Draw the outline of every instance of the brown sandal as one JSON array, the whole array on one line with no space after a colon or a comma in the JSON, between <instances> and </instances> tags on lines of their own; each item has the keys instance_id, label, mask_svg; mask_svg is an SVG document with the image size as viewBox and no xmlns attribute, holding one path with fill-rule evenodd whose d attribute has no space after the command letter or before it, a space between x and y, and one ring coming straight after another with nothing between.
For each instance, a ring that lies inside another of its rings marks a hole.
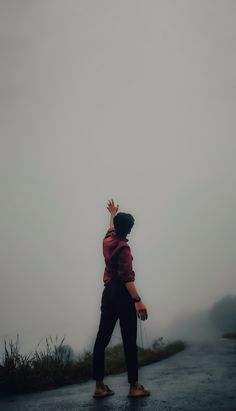
<instances>
[{"instance_id":1,"label":"brown sandal","mask_svg":"<svg viewBox=\"0 0 236 411\"><path fill-rule=\"evenodd\" d=\"M150 391L149 390L144 388L144 386L140 384L136 384L136 386L129 389L128 397L133 397L131 398L137 397L135 398L140 397L148 396L150 395Z\"/></svg>"},{"instance_id":2,"label":"brown sandal","mask_svg":"<svg viewBox=\"0 0 236 411\"><path fill-rule=\"evenodd\" d=\"M93 398L103 398L109 396L114 395L114 391L111 390L108 386L109 385L105 385L105 390L99 391L101 392L96 392L96 390L93 396Z\"/></svg>"}]
</instances>

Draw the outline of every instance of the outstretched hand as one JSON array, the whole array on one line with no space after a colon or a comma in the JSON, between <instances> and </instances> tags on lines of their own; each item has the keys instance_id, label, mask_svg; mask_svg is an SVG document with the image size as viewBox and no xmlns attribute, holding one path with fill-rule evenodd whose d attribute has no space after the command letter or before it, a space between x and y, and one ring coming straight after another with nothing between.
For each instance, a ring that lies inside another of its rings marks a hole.
<instances>
[{"instance_id":1,"label":"outstretched hand","mask_svg":"<svg viewBox=\"0 0 236 411\"><path fill-rule=\"evenodd\" d=\"M107 205L106 209L107 208L112 215L115 215L117 212L119 207L118 203L116 207L113 200L113 199L112 199L108 201Z\"/></svg>"}]
</instances>

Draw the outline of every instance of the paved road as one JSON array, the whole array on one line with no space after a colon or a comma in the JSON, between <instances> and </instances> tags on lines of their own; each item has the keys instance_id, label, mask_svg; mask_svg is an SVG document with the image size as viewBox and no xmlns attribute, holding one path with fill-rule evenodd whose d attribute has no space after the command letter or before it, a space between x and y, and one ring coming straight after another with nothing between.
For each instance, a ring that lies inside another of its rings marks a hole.
<instances>
[{"instance_id":1,"label":"paved road","mask_svg":"<svg viewBox=\"0 0 236 411\"><path fill-rule=\"evenodd\" d=\"M82 410L91 411L137 411L141 410L150 411L236 411L236 341L222 339L211 342L191 343L185 350L163 361L140 368L140 381L151 390L151 396L140 399L127 399L128 386L126 374L107 377L106 382L115 390L115 395L101 400L94 400L91 395L94 389L94 385L91 381L80 385L76 384L44 392L16 396L12 395L7 398L0 400L0 411L78 411Z\"/></svg>"}]
</instances>

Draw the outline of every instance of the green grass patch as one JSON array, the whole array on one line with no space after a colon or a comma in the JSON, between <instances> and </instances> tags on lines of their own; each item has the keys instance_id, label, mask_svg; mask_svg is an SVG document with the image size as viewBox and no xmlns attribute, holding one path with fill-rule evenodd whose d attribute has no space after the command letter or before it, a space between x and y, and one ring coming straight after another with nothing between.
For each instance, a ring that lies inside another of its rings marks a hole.
<instances>
[{"instance_id":1,"label":"green grass patch","mask_svg":"<svg viewBox=\"0 0 236 411\"><path fill-rule=\"evenodd\" d=\"M7 345L6 340L4 340L4 353L2 361L0 365L0 396L4 395L30 392L46 390L69 384L79 383L84 382L92 378L92 353L88 351L84 351L81 355L75 356L72 349L69 345L64 344L64 338L59 342L57 337L54 343L51 337L46 339L45 347L40 349L37 347L35 351L25 355L21 354L18 347L19 339L18 334L15 344L11 339ZM163 342L163 338L154 341L151 348L145 349L138 347L138 352L139 366L146 365L166 358L184 349L186 344L181 341L177 341L166 343ZM124 356L123 345L121 344L106 349L105 362L105 375L114 374L122 372L126 370Z\"/></svg>"}]
</instances>

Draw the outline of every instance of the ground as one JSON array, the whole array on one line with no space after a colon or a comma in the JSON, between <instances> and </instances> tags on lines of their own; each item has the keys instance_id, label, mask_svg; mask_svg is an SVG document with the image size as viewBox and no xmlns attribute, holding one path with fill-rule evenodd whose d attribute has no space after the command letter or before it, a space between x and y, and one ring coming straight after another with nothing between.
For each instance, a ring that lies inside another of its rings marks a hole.
<instances>
[{"instance_id":1,"label":"ground","mask_svg":"<svg viewBox=\"0 0 236 411\"><path fill-rule=\"evenodd\" d=\"M140 368L140 381L143 385L151 390L151 396L140 399L127 399L128 387L126 373L107 377L105 382L115 391L115 395L104 399L93 399L92 394L94 390L93 380L83 384L76 384L44 392L22 395L12 395L0 401L0 411L78 411L82 410L91 411L137 411L141 410L150 411L236 411L236 341L225 339L220 339L216 341L210 341L189 343L185 350L165 360Z\"/></svg>"}]
</instances>

